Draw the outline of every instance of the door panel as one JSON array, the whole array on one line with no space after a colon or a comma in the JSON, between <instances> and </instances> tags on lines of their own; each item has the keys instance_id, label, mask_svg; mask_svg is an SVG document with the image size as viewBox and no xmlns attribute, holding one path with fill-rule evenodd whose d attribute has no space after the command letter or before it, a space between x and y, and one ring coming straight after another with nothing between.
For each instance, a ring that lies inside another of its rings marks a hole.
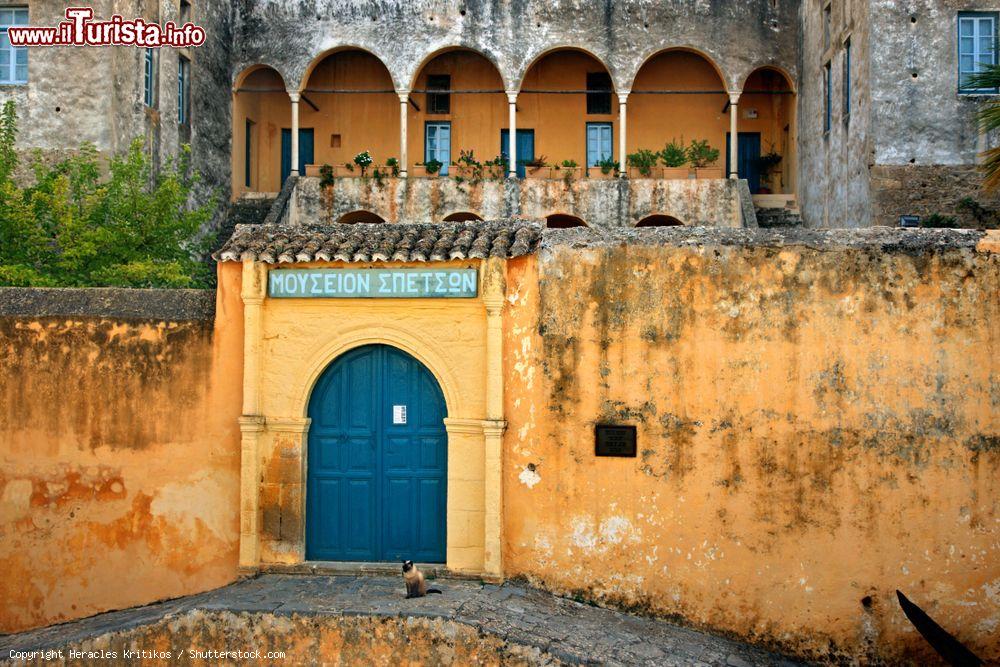
<instances>
[{"instance_id":1,"label":"door panel","mask_svg":"<svg viewBox=\"0 0 1000 667\"><path fill-rule=\"evenodd\" d=\"M310 128L299 129L299 164L298 168L300 176L305 174L305 164L314 164L314 130ZM283 185L291 171L291 129L283 128L281 138L281 185Z\"/></svg>"},{"instance_id":2,"label":"door panel","mask_svg":"<svg viewBox=\"0 0 1000 667\"><path fill-rule=\"evenodd\" d=\"M757 194L761 186L761 176L759 162L761 155L761 133L739 133L739 137L737 170L739 178L747 180L751 194ZM726 177L731 173L731 161L730 157L731 135L727 133L726 157Z\"/></svg>"},{"instance_id":3,"label":"door panel","mask_svg":"<svg viewBox=\"0 0 1000 667\"><path fill-rule=\"evenodd\" d=\"M534 129L517 129L517 155L516 175L520 178L526 177L526 164L535 160L534 139ZM503 129L501 132L501 154L509 163L509 130Z\"/></svg>"},{"instance_id":4,"label":"door panel","mask_svg":"<svg viewBox=\"0 0 1000 667\"><path fill-rule=\"evenodd\" d=\"M308 560L360 560L377 561L411 559L427 562L444 562L446 538L447 438L443 423L446 413L443 395L432 374L414 358L392 347L376 345L355 349L334 362L317 383L309 405L310 427L308 457L306 548Z\"/></svg>"}]
</instances>

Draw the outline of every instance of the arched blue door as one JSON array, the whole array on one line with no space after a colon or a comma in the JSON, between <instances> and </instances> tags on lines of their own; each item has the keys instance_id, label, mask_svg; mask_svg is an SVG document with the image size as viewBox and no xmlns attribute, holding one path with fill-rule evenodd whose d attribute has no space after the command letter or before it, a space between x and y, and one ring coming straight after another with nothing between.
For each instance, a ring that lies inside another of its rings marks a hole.
<instances>
[{"instance_id":1,"label":"arched blue door","mask_svg":"<svg viewBox=\"0 0 1000 667\"><path fill-rule=\"evenodd\" d=\"M322 375L312 393L309 406L308 474L306 536L306 557L310 560L332 560L445 562L446 534L447 438L444 423L446 408L441 389L428 369L407 353L385 345L372 345L354 349L336 360Z\"/></svg>"}]
</instances>

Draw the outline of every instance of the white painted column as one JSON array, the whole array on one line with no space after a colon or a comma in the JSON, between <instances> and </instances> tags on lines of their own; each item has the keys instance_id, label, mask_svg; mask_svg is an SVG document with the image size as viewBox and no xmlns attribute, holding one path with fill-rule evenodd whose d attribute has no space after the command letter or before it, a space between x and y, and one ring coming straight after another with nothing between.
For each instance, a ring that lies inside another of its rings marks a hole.
<instances>
[{"instance_id":1,"label":"white painted column","mask_svg":"<svg viewBox=\"0 0 1000 667\"><path fill-rule=\"evenodd\" d=\"M738 179L738 104L741 93L730 93L730 168L729 179Z\"/></svg>"},{"instance_id":2,"label":"white painted column","mask_svg":"<svg viewBox=\"0 0 1000 667\"><path fill-rule=\"evenodd\" d=\"M289 93L291 101L291 174L298 175L299 155L299 103L300 97L299 93Z\"/></svg>"},{"instance_id":3,"label":"white painted column","mask_svg":"<svg viewBox=\"0 0 1000 667\"><path fill-rule=\"evenodd\" d=\"M517 173L516 169L517 165L516 144L516 102L518 93L515 91L507 91L508 102L509 106L509 151L508 155L509 161L509 176L512 178L516 177Z\"/></svg>"},{"instance_id":4,"label":"white painted column","mask_svg":"<svg viewBox=\"0 0 1000 667\"><path fill-rule=\"evenodd\" d=\"M400 150L399 165L400 170L399 177L406 178L408 174L408 121L409 91L404 91L399 93L400 105Z\"/></svg>"},{"instance_id":5,"label":"white painted column","mask_svg":"<svg viewBox=\"0 0 1000 667\"><path fill-rule=\"evenodd\" d=\"M627 161L626 157L627 145L627 100L629 93L625 92L618 95L619 99L619 177L624 178L627 176Z\"/></svg>"}]
</instances>

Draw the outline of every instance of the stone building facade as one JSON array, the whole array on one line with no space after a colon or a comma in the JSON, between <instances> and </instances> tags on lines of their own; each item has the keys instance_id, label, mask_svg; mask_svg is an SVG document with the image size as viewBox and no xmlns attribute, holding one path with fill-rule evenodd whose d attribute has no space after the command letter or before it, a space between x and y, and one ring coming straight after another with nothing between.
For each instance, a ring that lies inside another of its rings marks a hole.
<instances>
[{"instance_id":1,"label":"stone building facade","mask_svg":"<svg viewBox=\"0 0 1000 667\"><path fill-rule=\"evenodd\" d=\"M844 227L897 224L899 215L948 215L975 222L958 203L968 196L988 207L975 172L976 155L988 145L973 119L976 106L992 92L959 90L959 18L981 18L974 29L996 29L995 7L981 0L921 2L914 6L874 0L779 0L713 3L679 0L651 5L635 2L571 3L438 0L414 3L296 2L150 1L98 0L94 16L141 16L160 22L179 19L182 10L208 33L206 45L185 52L164 48L156 53L152 103L145 99L145 52L134 48L31 48L27 82L0 82L0 98L19 102L23 146L57 154L86 139L103 151L121 151L134 136L148 137L151 152L164 158L189 142L207 186L231 197L273 197L294 166L308 180L326 163L338 179L321 220L405 220L403 210L431 221L477 216L547 217L557 225L628 226L659 221L729 226L754 223L731 213L748 194L728 189L718 210L706 218L702 184L667 184L690 175L628 169L624 156L644 149L658 151L669 141L707 140L721 155L701 178L745 177L758 206L799 207L807 227ZM479 181L500 180L499 168L464 177L459 156L468 149L480 163L509 153L511 120L515 123L514 160L523 163L512 186L479 187ZM364 195L372 174L347 171L354 155L367 150L387 178L402 177L387 193L374 191L381 208ZM62 16L63 4L49 0L0 0L0 7L28 9L31 25L54 25ZM182 56L192 60L190 120L178 121L177 60ZM576 184L599 157L622 166L620 184ZM424 163L443 155L443 171L466 187L430 187L401 180L427 175ZM291 157L304 129L309 139L294 165ZM995 43L977 58L996 61ZM294 103L300 132L292 135ZM781 157L762 167L758 156ZM443 150L435 132L449 133Z\"/></svg>"}]
</instances>

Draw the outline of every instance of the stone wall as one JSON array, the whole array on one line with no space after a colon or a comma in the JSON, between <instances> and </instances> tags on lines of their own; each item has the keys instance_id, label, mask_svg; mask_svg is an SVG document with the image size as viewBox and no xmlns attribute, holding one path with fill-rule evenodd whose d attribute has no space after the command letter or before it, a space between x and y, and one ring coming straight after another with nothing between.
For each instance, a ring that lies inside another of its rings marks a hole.
<instances>
[{"instance_id":1,"label":"stone wall","mask_svg":"<svg viewBox=\"0 0 1000 667\"><path fill-rule=\"evenodd\" d=\"M290 212L290 220L297 224L336 223L343 215L361 210L374 213L387 222L438 222L455 213L470 212L488 220L511 218L543 219L556 213L581 218L588 226L600 228L631 227L647 216L660 214L673 217L688 225L719 227L741 227L744 222L739 182L721 179L681 180L627 179L573 181L533 179L513 180L492 180L460 183L452 178L385 179L381 184L370 178L336 178L332 186L320 188L320 178L306 177L298 180Z\"/></svg>"},{"instance_id":2,"label":"stone wall","mask_svg":"<svg viewBox=\"0 0 1000 667\"><path fill-rule=\"evenodd\" d=\"M239 528L239 430L243 315L220 309L213 324L214 296L211 292L134 290L32 290L7 288L0 290L0 566L0 632L9 632L200 591L230 582L236 577Z\"/></svg>"},{"instance_id":3,"label":"stone wall","mask_svg":"<svg viewBox=\"0 0 1000 667\"><path fill-rule=\"evenodd\" d=\"M549 232L538 256L510 263L505 327L504 572L571 596L683 620L817 659L931 661L931 651L902 614L894 595L899 588L986 660L999 658L1000 572L999 568L1000 454L1000 236L971 232L868 230L845 232L674 229L606 232L575 230ZM595 458L593 429L597 423L634 424L638 430L637 458Z\"/></svg>"}]
</instances>

